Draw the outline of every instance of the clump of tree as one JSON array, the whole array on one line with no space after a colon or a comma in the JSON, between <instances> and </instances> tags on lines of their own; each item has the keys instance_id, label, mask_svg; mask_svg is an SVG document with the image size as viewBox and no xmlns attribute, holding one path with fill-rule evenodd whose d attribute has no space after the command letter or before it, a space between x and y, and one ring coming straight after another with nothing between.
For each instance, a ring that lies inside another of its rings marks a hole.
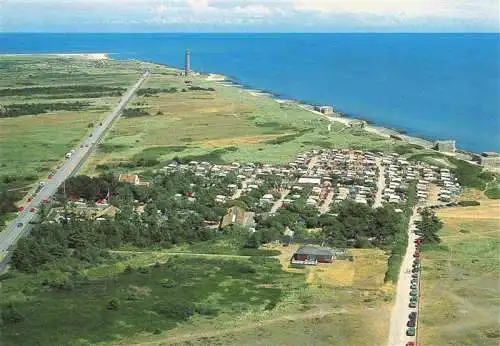
<instances>
[{"instance_id":1,"label":"clump of tree","mask_svg":"<svg viewBox=\"0 0 500 346\"><path fill-rule=\"evenodd\" d=\"M0 89L0 97L9 96L22 96L45 95L52 95L69 94L68 97L75 93L84 94L91 93L89 94L98 93L118 93L119 96L120 94L127 90L125 88L117 87L111 87L99 85L59 85L55 86L32 87L18 88L6 88Z\"/></svg>"},{"instance_id":2,"label":"clump of tree","mask_svg":"<svg viewBox=\"0 0 500 346\"><path fill-rule=\"evenodd\" d=\"M63 197L64 192L68 198L81 198L85 200L94 202L105 197L108 192L113 193L121 185L112 174L109 174L97 177L91 177L83 175L74 176L67 179L64 184L61 185L58 190L58 196Z\"/></svg>"},{"instance_id":3,"label":"clump of tree","mask_svg":"<svg viewBox=\"0 0 500 346\"><path fill-rule=\"evenodd\" d=\"M206 88L198 86L190 86L189 85L188 90L193 91L215 91L215 89L211 87Z\"/></svg>"},{"instance_id":4,"label":"clump of tree","mask_svg":"<svg viewBox=\"0 0 500 346\"><path fill-rule=\"evenodd\" d=\"M53 111L58 111L62 110L69 111L78 111L86 109L89 105L89 103L76 101L78 102L52 103L39 103L9 104L0 105L0 117L14 117L26 115L32 115L41 114Z\"/></svg>"},{"instance_id":5,"label":"clump of tree","mask_svg":"<svg viewBox=\"0 0 500 346\"><path fill-rule=\"evenodd\" d=\"M146 116L150 115L149 112L141 108L128 108L123 111L122 116L127 117L135 117Z\"/></svg>"},{"instance_id":6,"label":"clump of tree","mask_svg":"<svg viewBox=\"0 0 500 346\"><path fill-rule=\"evenodd\" d=\"M16 269L27 272L48 271L52 274L46 277L46 285L60 289L68 289L72 280L71 276L63 276L72 270L96 265L110 258L107 250L129 245L141 248L158 247L169 247L176 244L197 242L213 239L216 235L213 229L206 227L205 221L220 221L226 212L226 207L214 201L217 194L230 194L228 185L236 182L235 174L211 179L196 176L191 172L175 172L171 174L157 176L154 181L154 189L146 186L136 186L129 184L119 184L111 175L94 178L79 176L69 179L66 183L66 194L84 198L91 201L104 197L109 190L111 194L110 203L120 208L115 218L100 222L86 220L66 209L62 223L42 223L35 226L29 236L20 240L12 258L12 263ZM144 206L144 212L138 213L136 209L137 204ZM59 195L64 190L60 188ZM190 195L195 199L189 200Z\"/></svg>"},{"instance_id":7,"label":"clump of tree","mask_svg":"<svg viewBox=\"0 0 500 346\"><path fill-rule=\"evenodd\" d=\"M143 96L148 97L159 94L160 93L175 93L179 91L176 87L173 87L169 88L146 88L140 89L136 92L138 96Z\"/></svg>"},{"instance_id":8,"label":"clump of tree","mask_svg":"<svg viewBox=\"0 0 500 346\"><path fill-rule=\"evenodd\" d=\"M426 208L421 212L422 220L417 226L419 235L423 236L425 243L439 243L440 239L437 233L442 229L443 225L439 219L431 209Z\"/></svg>"},{"instance_id":9,"label":"clump of tree","mask_svg":"<svg viewBox=\"0 0 500 346\"><path fill-rule=\"evenodd\" d=\"M16 201L20 199L21 197L19 194L8 190L8 185L4 184L0 184L0 228L4 226L8 213L12 213L17 211Z\"/></svg>"}]
</instances>

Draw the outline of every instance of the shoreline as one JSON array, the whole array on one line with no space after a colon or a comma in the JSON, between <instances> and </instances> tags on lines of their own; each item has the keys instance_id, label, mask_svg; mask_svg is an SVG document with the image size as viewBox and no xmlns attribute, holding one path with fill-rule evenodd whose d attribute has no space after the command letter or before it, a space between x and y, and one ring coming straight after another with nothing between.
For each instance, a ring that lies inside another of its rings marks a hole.
<instances>
[{"instance_id":1,"label":"shoreline","mask_svg":"<svg viewBox=\"0 0 500 346\"><path fill-rule=\"evenodd\" d=\"M0 54L0 58L1 57L32 56L36 57L37 56L49 56L53 57L72 58L78 58L92 60L110 60L109 53L11 53L7 53L5 54Z\"/></svg>"},{"instance_id":2,"label":"shoreline","mask_svg":"<svg viewBox=\"0 0 500 346\"><path fill-rule=\"evenodd\" d=\"M256 97L265 97L273 99L276 102L283 104L293 104L304 110L311 112L324 118L332 122L337 122L341 123L345 126L351 126L354 124L363 124L363 130L380 136L388 139L391 138L427 149L432 150L443 155L456 157L460 154L469 156L471 158L463 160L470 162L473 156L482 154L466 150L456 147L455 152L445 152L434 149L435 142L443 139L434 139L414 136L407 134L405 129L395 129L377 124L361 117L354 117L348 114L340 113L334 109L332 114L325 114L315 110L315 106L308 102L297 99L283 99L280 94L272 91L256 88L241 82L235 77L227 76L219 73L201 72L191 70L194 75L205 77L206 81L214 82L223 86L237 88L242 90ZM10 54L0 54L0 57L5 56L50 56L66 58L78 58L92 60L128 60L126 59L114 59L109 56L110 53L16 53ZM183 69L175 66L146 60L132 59L138 61L155 65L164 66L182 72Z\"/></svg>"},{"instance_id":3,"label":"shoreline","mask_svg":"<svg viewBox=\"0 0 500 346\"><path fill-rule=\"evenodd\" d=\"M342 114L334 110L332 114L325 114L315 110L313 105L309 103L294 99L284 99L277 93L271 91L254 88L239 82L232 78L218 73L206 73L204 74L198 73L202 76L207 76L206 80L218 83L223 86L239 88L247 92L256 97L268 97L281 104L293 104L304 110L311 112L333 122L337 122L341 123L345 126L350 126L360 122L364 124L363 130L378 135L385 138L392 138L396 137L402 141L414 145L421 146L426 149L434 150L435 140L409 135L403 131L375 124L368 120L361 118ZM436 151L444 155L451 155L456 156L457 153L463 153L473 155L479 155L476 153L467 151L457 148L457 152L451 153Z\"/></svg>"}]
</instances>

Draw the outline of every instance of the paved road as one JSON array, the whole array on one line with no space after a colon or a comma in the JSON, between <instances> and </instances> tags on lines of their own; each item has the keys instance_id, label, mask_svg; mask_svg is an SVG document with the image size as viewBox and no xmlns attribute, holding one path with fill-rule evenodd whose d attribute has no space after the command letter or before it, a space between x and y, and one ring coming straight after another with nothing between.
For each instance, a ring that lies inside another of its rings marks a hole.
<instances>
[{"instance_id":1,"label":"paved road","mask_svg":"<svg viewBox=\"0 0 500 346\"><path fill-rule=\"evenodd\" d=\"M417 208L415 207L412 215L410 218L408 230L408 246L401 266L397 285L396 298L391 317L389 336L388 346L395 346L399 345L404 346L409 341L415 341L417 337L410 337L406 336L408 317L409 313L418 309L409 308L411 272L413 257L415 250L415 246L414 242L417 237L414 233L415 228L414 221L419 220L420 216L417 212Z\"/></svg>"},{"instance_id":2,"label":"paved road","mask_svg":"<svg viewBox=\"0 0 500 346\"><path fill-rule=\"evenodd\" d=\"M378 168L379 174L377 184L377 191L374 202L373 207L373 208L377 208L382 207L382 201L383 191L385 187L385 171L384 166L380 163L382 163L382 158L378 158L376 162L376 164Z\"/></svg>"},{"instance_id":3,"label":"paved road","mask_svg":"<svg viewBox=\"0 0 500 346\"><path fill-rule=\"evenodd\" d=\"M35 213L30 212L30 208L38 208L44 199L49 199L57 190L60 185L69 177L77 171L80 166L84 163L90 153L114 120L118 118L123 110L131 99L136 91L144 82L148 78L150 73L146 70L137 82L137 83L128 90L112 113L110 113L100 126L95 126L91 135L83 140L75 149L75 153L56 171L52 179L46 181L45 186L34 196L32 201L26 205L24 211L20 212L16 218L7 229L0 233L0 255L4 255L17 241L23 235L29 232L30 222L35 217ZM5 261L0 262L0 272L5 265Z\"/></svg>"}]
</instances>

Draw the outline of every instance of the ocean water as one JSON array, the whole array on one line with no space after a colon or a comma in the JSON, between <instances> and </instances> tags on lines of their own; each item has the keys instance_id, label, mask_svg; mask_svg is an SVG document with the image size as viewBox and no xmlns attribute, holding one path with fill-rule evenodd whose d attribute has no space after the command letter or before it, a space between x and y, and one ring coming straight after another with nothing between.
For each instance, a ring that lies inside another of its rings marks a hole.
<instances>
[{"instance_id":1,"label":"ocean water","mask_svg":"<svg viewBox=\"0 0 500 346\"><path fill-rule=\"evenodd\" d=\"M456 139L460 148L473 151L500 151L500 34L495 34L0 34L0 53L109 52L112 58L121 59L133 58L182 67L185 49L191 49L192 68L198 71L224 74L249 87L271 91L285 97L316 104L329 104L349 115L365 119L379 125L405 131L409 134L432 139Z\"/></svg>"}]
</instances>

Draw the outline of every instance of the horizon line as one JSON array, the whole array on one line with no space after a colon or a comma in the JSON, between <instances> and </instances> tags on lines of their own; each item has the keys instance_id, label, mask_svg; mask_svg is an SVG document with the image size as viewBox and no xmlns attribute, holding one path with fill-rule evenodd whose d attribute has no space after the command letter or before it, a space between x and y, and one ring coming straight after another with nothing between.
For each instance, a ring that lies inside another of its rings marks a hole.
<instances>
[{"instance_id":1,"label":"horizon line","mask_svg":"<svg viewBox=\"0 0 500 346\"><path fill-rule=\"evenodd\" d=\"M132 31L128 32L108 31L99 31L95 32L89 31L37 31L0 31L0 34L248 34L326 34L406 34L455 34L459 35L468 34L494 34L499 35L500 31L421 31L316 31L299 31L295 32L289 31L254 31L250 32L238 31L231 32L231 31L156 31Z\"/></svg>"}]
</instances>

